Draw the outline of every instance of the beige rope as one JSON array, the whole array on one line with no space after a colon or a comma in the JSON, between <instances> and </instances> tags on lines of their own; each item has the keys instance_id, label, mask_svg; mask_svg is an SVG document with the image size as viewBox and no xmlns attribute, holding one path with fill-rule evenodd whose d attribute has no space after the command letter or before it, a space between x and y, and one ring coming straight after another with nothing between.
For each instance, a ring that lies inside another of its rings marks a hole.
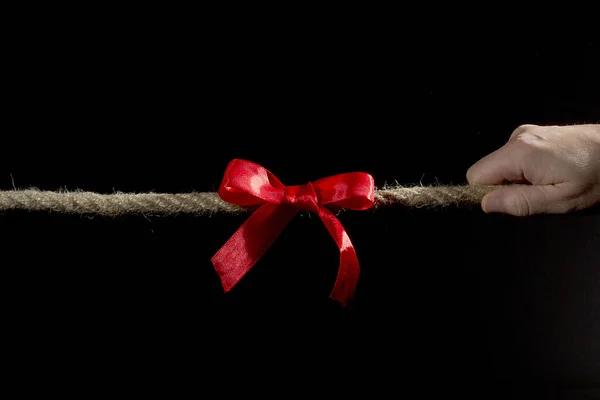
<instances>
[{"instance_id":1,"label":"beige rope","mask_svg":"<svg viewBox=\"0 0 600 400\"><path fill-rule=\"evenodd\" d=\"M0 191L0 211L15 210L44 211L81 214L93 214L107 216L118 216L128 214L160 215L185 214L241 213L250 209L224 202L215 192L202 192L175 194L157 193L125 193L103 194L81 191L65 192L42 191L31 189L21 190ZM376 206L399 204L411 207L440 207L452 205L458 206L479 204L486 193L498 187L496 186L416 186L414 187L402 187L384 188L375 191L375 200Z\"/></svg>"},{"instance_id":2,"label":"beige rope","mask_svg":"<svg viewBox=\"0 0 600 400\"><path fill-rule=\"evenodd\" d=\"M458 206L479 204L485 195L489 192L499 187L497 186L473 186L468 185L464 186L425 186L385 188L375 191L375 200L378 205L400 204L411 207L441 207L453 205Z\"/></svg>"}]
</instances>

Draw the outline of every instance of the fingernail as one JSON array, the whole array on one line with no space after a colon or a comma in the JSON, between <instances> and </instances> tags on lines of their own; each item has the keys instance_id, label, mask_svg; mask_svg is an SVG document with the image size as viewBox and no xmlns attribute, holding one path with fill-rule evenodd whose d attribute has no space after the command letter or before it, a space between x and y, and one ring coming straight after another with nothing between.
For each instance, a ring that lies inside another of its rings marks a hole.
<instances>
[{"instance_id":1,"label":"fingernail","mask_svg":"<svg viewBox=\"0 0 600 400\"><path fill-rule=\"evenodd\" d=\"M485 200L484 205L484 211L487 213L501 212L500 199L499 197L490 197Z\"/></svg>"}]
</instances>

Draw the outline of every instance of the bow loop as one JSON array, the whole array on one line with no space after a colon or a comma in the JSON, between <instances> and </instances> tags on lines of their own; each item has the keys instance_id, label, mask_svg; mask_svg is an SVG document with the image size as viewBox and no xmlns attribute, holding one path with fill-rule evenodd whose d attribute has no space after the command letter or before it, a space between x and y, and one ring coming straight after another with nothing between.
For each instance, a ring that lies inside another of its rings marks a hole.
<instances>
[{"instance_id":1,"label":"bow loop","mask_svg":"<svg viewBox=\"0 0 600 400\"><path fill-rule=\"evenodd\" d=\"M322 178L314 182L314 185L317 189L322 204L331 204L342 208L346 208L356 210L365 210L373 206L374 202L374 194L375 186L373 177L369 174L361 172L354 172Z\"/></svg>"},{"instance_id":2,"label":"bow loop","mask_svg":"<svg viewBox=\"0 0 600 400\"><path fill-rule=\"evenodd\" d=\"M254 206L266 203L274 203L279 204L285 195L284 191L285 187L272 173L263 167L254 163L248 161L237 159L233 159L229 164L225 172L224 177L218 192L219 196L225 201L242 206Z\"/></svg>"}]
</instances>

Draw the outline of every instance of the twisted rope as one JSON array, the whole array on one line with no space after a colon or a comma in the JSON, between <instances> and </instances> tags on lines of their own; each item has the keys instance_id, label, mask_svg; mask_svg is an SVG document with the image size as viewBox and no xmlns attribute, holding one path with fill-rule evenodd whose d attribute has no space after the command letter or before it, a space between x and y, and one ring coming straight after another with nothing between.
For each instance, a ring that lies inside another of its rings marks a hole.
<instances>
[{"instance_id":1,"label":"twisted rope","mask_svg":"<svg viewBox=\"0 0 600 400\"><path fill-rule=\"evenodd\" d=\"M214 192L201 192L174 194L160 193L125 193L103 194L81 191L65 192L42 191L31 189L21 190L0 191L0 211L15 210L42 211L81 214L93 214L105 216L119 216L127 214L163 215L184 214L200 215L218 213L238 213L250 210L224 201ZM375 191L375 206L398 204L410 207L436 207L470 205L479 204L484 195L498 186L418 186L414 187L404 187L384 188Z\"/></svg>"},{"instance_id":2,"label":"twisted rope","mask_svg":"<svg viewBox=\"0 0 600 400\"><path fill-rule=\"evenodd\" d=\"M424 186L383 188L375 191L375 200L377 205L384 205L399 204L410 207L415 207L419 208L424 207L462 206L479 204L485 195L489 192L498 188L498 186L487 185L475 186L466 185L464 186Z\"/></svg>"}]
</instances>

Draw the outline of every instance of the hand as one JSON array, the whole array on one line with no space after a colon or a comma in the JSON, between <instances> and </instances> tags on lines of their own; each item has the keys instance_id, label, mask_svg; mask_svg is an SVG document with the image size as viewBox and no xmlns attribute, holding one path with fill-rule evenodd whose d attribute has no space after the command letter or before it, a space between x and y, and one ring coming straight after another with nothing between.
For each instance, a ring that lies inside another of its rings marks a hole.
<instances>
[{"instance_id":1,"label":"hand","mask_svg":"<svg viewBox=\"0 0 600 400\"><path fill-rule=\"evenodd\" d=\"M488 193L482 200L482 208L486 213L497 212L520 216L526 216L536 214L559 214L587 208L600 203L600 125L548 126L522 125L515 130L508 141L504 146L475 163L467 172L467 179L470 184L490 185L503 184L509 182L526 184L512 186L508 185Z\"/></svg>"}]
</instances>

